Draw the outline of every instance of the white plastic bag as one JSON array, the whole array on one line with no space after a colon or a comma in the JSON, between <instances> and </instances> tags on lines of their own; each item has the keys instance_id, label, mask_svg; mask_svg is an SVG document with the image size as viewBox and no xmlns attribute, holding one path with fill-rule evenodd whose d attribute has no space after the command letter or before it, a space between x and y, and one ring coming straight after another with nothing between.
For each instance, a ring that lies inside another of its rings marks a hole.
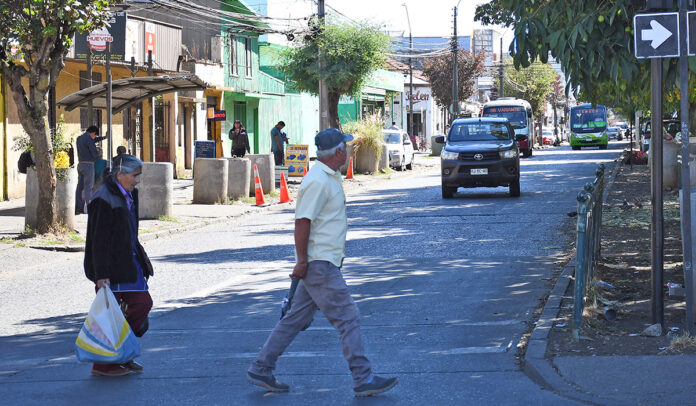
<instances>
[{"instance_id":1,"label":"white plastic bag","mask_svg":"<svg viewBox=\"0 0 696 406\"><path fill-rule=\"evenodd\" d=\"M76 341L77 359L82 362L112 363L119 364L127 362L140 355L140 346L139 342L133 333L121 310L118 302L108 286L104 286L98 291L95 299L92 304L89 312Z\"/></svg>"}]
</instances>

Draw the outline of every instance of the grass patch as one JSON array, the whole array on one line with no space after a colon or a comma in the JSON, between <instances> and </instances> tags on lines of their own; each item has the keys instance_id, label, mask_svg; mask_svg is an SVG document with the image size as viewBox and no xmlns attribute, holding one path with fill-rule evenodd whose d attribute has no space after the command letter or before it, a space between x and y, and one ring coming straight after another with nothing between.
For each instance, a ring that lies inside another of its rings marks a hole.
<instances>
[{"instance_id":1,"label":"grass patch","mask_svg":"<svg viewBox=\"0 0 696 406\"><path fill-rule=\"evenodd\" d=\"M0 242L7 244L13 244L14 242L15 241L11 238L7 237L2 237L4 238L0 239Z\"/></svg>"},{"instance_id":2,"label":"grass patch","mask_svg":"<svg viewBox=\"0 0 696 406\"><path fill-rule=\"evenodd\" d=\"M65 242L60 240L54 239L46 239L48 240L43 240L39 242L41 246L42 245L48 246L59 245L64 244Z\"/></svg>"},{"instance_id":3,"label":"grass patch","mask_svg":"<svg viewBox=\"0 0 696 406\"><path fill-rule=\"evenodd\" d=\"M170 222L178 223L180 220L176 217L166 215L162 215L158 217L158 219L159 221Z\"/></svg>"},{"instance_id":4,"label":"grass patch","mask_svg":"<svg viewBox=\"0 0 696 406\"><path fill-rule=\"evenodd\" d=\"M23 242L19 242L15 244L14 247L26 247L26 244Z\"/></svg>"},{"instance_id":5,"label":"grass patch","mask_svg":"<svg viewBox=\"0 0 696 406\"><path fill-rule=\"evenodd\" d=\"M143 230L139 231L139 234L147 234L156 232L156 230L150 229L145 229L147 230Z\"/></svg>"},{"instance_id":6,"label":"grass patch","mask_svg":"<svg viewBox=\"0 0 696 406\"><path fill-rule=\"evenodd\" d=\"M30 227L25 225L25 229L16 237L17 240L33 238L37 235L35 231Z\"/></svg>"},{"instance_id":7,"label":"grass patch","mask_svg":"<svg viewBox=\"0 0 696 406\"><path fill-rule=\"evenodd\" d=\"M278 191L275 190L266 195L268 196L271 197L279 197L280 195Z\"/></svg>"},{"instance_id":8,"label":"grass patch","mask_svg":"<svg viewBox=\"0 0 696 406\"><path fill-rule=\"evenodd\" d=\"M255 204L256 202L256 201L255 197L245 197L241 199L242 202L248 204Z\"/></svg>"},{"instance_id":9,"label":"grass patch","mask_svg":"<svg viewBox=\"0 0 696 406\"><path fill-rule=\"evenodd\" d=\"M672 338L670 345L661 353L681 353L687 350L691 350L696 349L696 338L692 336L685 332L684 334Z\"/></svg>"},{"instance_id":10,"label":"grass patch","mask_svg":"<svg viewBox=\"0 0 696 406\"><path fill-rule=\"evenodd\" d=\"M71 232L70 235L70 240L74 242L83 243L85 242L85 239L73 232Z\"/></svg>"}]
</instances>

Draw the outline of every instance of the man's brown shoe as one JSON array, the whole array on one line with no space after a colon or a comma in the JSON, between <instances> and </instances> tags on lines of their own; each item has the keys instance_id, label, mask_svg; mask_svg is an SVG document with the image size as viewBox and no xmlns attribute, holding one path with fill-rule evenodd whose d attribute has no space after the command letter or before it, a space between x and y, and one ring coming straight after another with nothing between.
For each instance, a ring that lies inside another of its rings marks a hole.
<instances>
[{"instance_id":1,"label":"man's brown shoe","mask_svg":"<svg viewBox=\"0 0 696 406\"><path fill-rule=\"evenodd\" d=\"M142 373L143 371L143 366L132 359L131 361L127 362L128 363L121 364L121 366L128 369L133 372L138 373Z\"/></svg>"},{"instance_id":2,"label":"man's brown shoe","mask_svg":"<svg viewBox=\"0 0 696 406\"><path fill-rule=\"evenodd\" d=\"M129 375L134 371L117 364L104 364L96 365L96 363L90 373L95 376L100 376L115 377Z\"/></svg>"}]
</instances>

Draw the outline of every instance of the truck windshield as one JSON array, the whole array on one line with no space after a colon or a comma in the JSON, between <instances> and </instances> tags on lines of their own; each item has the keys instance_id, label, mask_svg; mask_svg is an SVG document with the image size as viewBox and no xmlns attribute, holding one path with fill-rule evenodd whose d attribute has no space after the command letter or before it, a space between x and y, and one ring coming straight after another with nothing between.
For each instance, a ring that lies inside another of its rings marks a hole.
<instances>
[{"instance_id":1,"label":"truck windshield","mask_svg":"<svg viewBox=\"0 0 696 406\"><path fill-rule=\"evenodd\" d=\"M605 130L607 126L606 117L606 110L604 106L598 105L596 108L579 106L577 107L573 107L570 112L570 118L571 130L578 133L600 132Z\"/></svg>"},{"instance_id":2,"label":"truck windshield","mask_svg":"<svg viewBox=\"0 0 696 406\"><path fill-rule=\"evenodd\" d=\"M401 134L399 133L384 133L385 137L385 142L389 144L401 144Z\"/></svg>"},{"instance_id":3,"label":"truck windshield","mask_svg":"<svg viewBox=\"0 0 696 406\"><path fill-rule=\"evenodd\" d=\"M498 141L511 139L511 135L507 126L503 123L473 122L475 123L455 123L450 130L448 141L452 142L473 141Z\"/></svg>"},{"instance_id":4,"label":"truck windshield","mask_svg":"<svg viewBox=\"0 0 696 406\"><path fill-rule=\"evenodd\" d=\"M484 108L482 115L485 117L496 117L507 118L513 128L525 128L527 125L527 120L525 108L520 106L490 106Z\"/></svg>"}]
</instances>

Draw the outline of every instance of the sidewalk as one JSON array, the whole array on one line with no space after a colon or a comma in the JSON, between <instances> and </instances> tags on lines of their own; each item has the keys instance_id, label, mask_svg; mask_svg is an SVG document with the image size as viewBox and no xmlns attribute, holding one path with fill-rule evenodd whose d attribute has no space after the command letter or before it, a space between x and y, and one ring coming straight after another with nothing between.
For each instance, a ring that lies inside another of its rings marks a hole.
<instances>
[{"instance_id":1,"label":"sidewalk","mask_svg":"<svg viewBox=\"0 0 696 406\"><path fill-rule=\"evenodd\" d=\"M543 387L553 391L566 398L590 404L610 405L663 404L692 404L694 390L696 386L696 355L689 354L667 355L658 354L658 346L665 345L666 337L635 337L616 333L584 338L572 349L551 348L550 334L570 336L569 322L567 318L568 307L573 297L572 284L575 267L575 256L563 270L548 298L530 336L523 363L525 373ZM608 356L606 348L621 342L625 347L638 340L647 341L651 344L642 350L633 349L633 354L627 355L619 352ZM608 181L607 194L624 190L612 190L613 179L619 166L607 170ZM639 296L634 301L649 300L649 297ZM604 236L602 255L610 256L605 251ZM645 323L650 324L649 311ZM620 313L620 319L630 316Z\"/></svg>"}]
</instances>

